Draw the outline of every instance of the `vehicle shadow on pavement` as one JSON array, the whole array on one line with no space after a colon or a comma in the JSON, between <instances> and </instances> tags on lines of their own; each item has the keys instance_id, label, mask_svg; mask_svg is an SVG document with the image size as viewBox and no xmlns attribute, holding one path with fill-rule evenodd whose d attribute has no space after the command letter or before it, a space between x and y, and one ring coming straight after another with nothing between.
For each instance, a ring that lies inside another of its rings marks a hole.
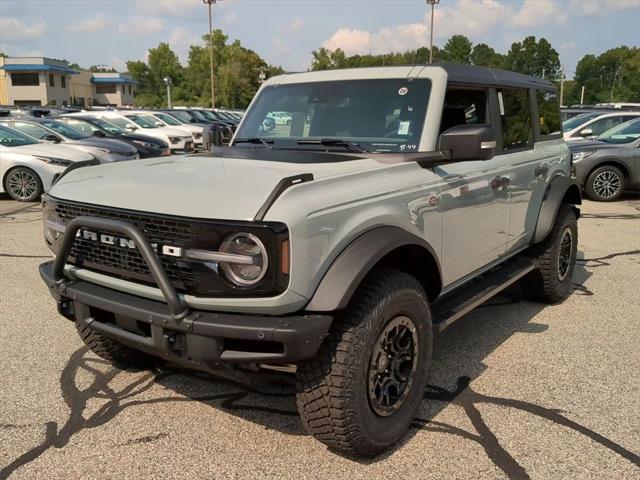
<instances>
[{"instance_id":1,"label":"vehicle shadow on pavement","mask_svg":"<svg viewBox=\"0 0 640 480\"><path fill-rule=\"evenodd\" d=\"M41 442L18 457L0 471L0 479L4 479L17 469L35 460L51 448L64 448L73 436L84 430L97 428L109 422L126 409L165 403L200 402L260 425L290 435L305 435L299 420L295 404L294 386L291 378L280 374L257 374L251 388L203 374L188 372L166 365L149 371L121 370L96 357L84 347L74 352L60 376L61 395L69 410L68 417L62 422L49 421L42 425L0 425L0 429L27 428L44 428L44 437ZM412 424L410 431L396 447L372 459L347 458L355 462L366 464L382 461L391 456L419 432L435 432L448 434L479 443L495 465L512 478L529 478L527 472L503 446L482 417L477 404L491 404L514 409L543 418L581 434L640 467L640 457L601 435L567 418L561 411L515 399L496 397L475 392L471 384L486 368L483 360L515 333L537 334L548 330L548 325L530 322L545 306L522 300L522 293L517 287L494 299L452 326L436 338L431 377L418 416ZM583 285L591 274L585 267L606 266L608 257L601 259L579 259L574 274L574 295L594 295ZM463 408L475 430L470 431L433 419L450 403ZM157 441L169 435L161 432L155 435L125 440L118 447Z\"/></svg>"}]
</instances>

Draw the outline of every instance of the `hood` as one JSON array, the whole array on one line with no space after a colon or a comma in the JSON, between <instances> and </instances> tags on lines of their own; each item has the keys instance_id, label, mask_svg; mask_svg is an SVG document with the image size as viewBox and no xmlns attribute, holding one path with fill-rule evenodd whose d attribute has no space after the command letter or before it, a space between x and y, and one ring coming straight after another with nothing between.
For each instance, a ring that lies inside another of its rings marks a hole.
<instances>
[{"instance_id":1,"label":"hood","mask_svg":"<svg viewBox=\"0 0 640 480\"><path fill-rule=\"evenodd\" d=\"M138 151L132 146L124 142L113 139L108 139L93 137L90 138L71 141L67 143L78 145L82 145L110 150L122 154L133 154Z\"/></svg>"},{"instance_id":2,"label":"hood","mask_svg":"<svg viewBox=\"0 0 640 480\"><path fill-rule=\"evenodd\" d=\"M37 156L59 158L71 161L81 161L94 159L94 157L88 153L73 147L55 144L43 143L28 145L11 147L11 151L18 153Z\"/></svg>"},{"instance_id":3,"label":"hood","mask_svg":"<svg viewBox=\"0 0 640 480\"><path fill-rule=\"evenodd\" d=\"M166 135L171 136L181 137L184 138L191 137L191 134L186 131L179 129L176 127L172 127L166 126L168 127L159 127L155 130L161 132Z\"/></svg>"},{"instance_id":4,"label":"hood","mask_svg":"<svg viewBox=\"0 0 640 480\"><path fill-rule=\"evenodd\" d=\"M286 177L304 173L312 173L315 180L332 176L384 167L385 165L371 159L350 157L348 161L325 163L288 163L250 159L215 157L207 155L193 155L138 160L134 162L119 162L78 169L63 177L49 192L56 198L85 203L139 211L160 213L187 217L232 220L252 220L279 181Z\"/></svg>"}]
</instances>

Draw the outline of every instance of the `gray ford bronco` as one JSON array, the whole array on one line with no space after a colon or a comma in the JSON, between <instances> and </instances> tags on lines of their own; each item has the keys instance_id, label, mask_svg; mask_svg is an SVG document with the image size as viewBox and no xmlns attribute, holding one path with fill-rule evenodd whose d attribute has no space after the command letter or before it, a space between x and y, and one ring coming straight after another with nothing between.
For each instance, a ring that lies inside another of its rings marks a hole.
<instances>
[{"instance_id":1,"label":"gray ford bronco","mask_svg":"<svg viewBox=\"0 0 640 480\"><path fill-rule=\"evenodd\" d=\"M563 300L570 291L576 253L580 190L571 177L571 156L561 134L559 107L555 87L545 80L505 71L457 65L434 65L312 72L279 76L266 81L251 104L229 148L214 146L211 153L85 167L64 174L43 199L45 239L57 258L40 266L40 274L55 298L60 314L75 323L81 339L98 355L120 366L145 366L162 359L243 382L255 371L273 368L297 376L297 406L305 428L325 444L352 455L372 456L401 439L419 407L430 366L434 335L509 285L520 282L527 297L547 304Z\"/></svg>"}]
</instances>

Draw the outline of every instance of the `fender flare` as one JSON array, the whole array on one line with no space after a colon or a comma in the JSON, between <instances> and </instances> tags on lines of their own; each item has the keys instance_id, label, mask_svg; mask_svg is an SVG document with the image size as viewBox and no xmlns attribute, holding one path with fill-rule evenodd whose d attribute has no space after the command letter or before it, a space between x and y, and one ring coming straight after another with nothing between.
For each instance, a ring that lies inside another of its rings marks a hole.
<instances>
[{"instance_id":1,"label":"fender flare","mask_svg":"<svg viewBox=\"0 0 640 480\"><path fill-rule=\"evenodd\" d=\"M533 243L538 243L544 240L552 230L560 206L563 202L573 205L579 205L582 203L581 190L579 185L574 179L561 175L557 175L550 181L545 193L538 217L533 239Z\"/></svg>"},{"instance_id":2,"label":"fender flare","mask_svg":"<svg viewBox=\"0 0 640 480\"><path fill-rule=\"evenodd\" d=\"M306 308L307 311L332 311L341 309L346 307L358 286L374 266L386 255L399 247L408 246L418 246L427 250L435 262L440 276L440 266L438 262L438 258L430 244L423 239L398 227L385 226L370 230L354 240L343 250L333 262L325 274Z\"/></svg>"}]
</instances>

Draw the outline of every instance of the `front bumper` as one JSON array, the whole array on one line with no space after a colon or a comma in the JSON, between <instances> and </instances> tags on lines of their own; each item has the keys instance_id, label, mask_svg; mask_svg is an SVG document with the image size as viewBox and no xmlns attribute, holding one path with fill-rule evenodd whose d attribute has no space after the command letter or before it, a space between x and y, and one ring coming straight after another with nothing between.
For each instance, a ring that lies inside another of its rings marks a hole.
<instances>
[{"instance_id":1,"label":"front bumper","mask_svg":"<svg viewBox=\"0 0 640 480\"><path fill-rule=\"evenodd\" d=\"M58 310L65 317L131 347L197 369L215 372L229 368L229 364L248 363L291 363L312 357L316 353L329 329L333 317L326 315L303 314L288 316L271 316L213 312L190 309L176 291L143 231L134 225L123 221L89 216L77 216L67 225L55 260L40 265L40 274L58 303ZM82 228L91 228L125 235L133 241L164 297L164 303L117 291L82 280L70 278L65 275L65 266L78 232Z\"/></svg>"},{"instance_id":2,"label":"front bumper","mask_svg":"<svg viewBox=\"0 0 640 480\"><path fill-rule=\"evenodd\" d=\"M50 261L40 265L40 274L57 303L59 312L67 318L88 326L100 333L131 347L195 369L210 371L219 370L230 364L263 363L290 363L306 359L314 356L328 332L333 317L325 315L266 316L190 311L188 315L178 319L170 313L167 304L116 291L81 280L65 279L57 282L54 273L54 262Z\"/></svg>"}]
</instances>

